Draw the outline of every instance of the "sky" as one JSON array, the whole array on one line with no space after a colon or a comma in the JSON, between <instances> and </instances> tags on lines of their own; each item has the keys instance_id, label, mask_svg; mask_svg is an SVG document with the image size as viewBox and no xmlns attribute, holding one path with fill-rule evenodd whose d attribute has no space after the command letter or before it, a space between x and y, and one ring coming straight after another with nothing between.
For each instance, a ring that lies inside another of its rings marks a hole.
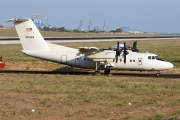
<instances>
[{"instance_id":1,"label":"sky","mask_svg":"<svg viewBox=\"0 0 180 120\"><path fill-rule=\"evenodd\" d=\"M0 25L12 27L14 24L5 22L7 20L11 18L30 18L32 14L40 14L44 24L47 24L47 18L49 23L53 27L64 27L67 29L77 29L80 23L80 20L84 20L83 21L82 29L87 30L91 20L91 29L97 28L102 29L105 21L106 23L105 30L108 31L117 29L119 25L120 27L125 26L129 26L133 29L139 30L142 32L170 33L180 33L180 0L1 0L0 7Z\"/></svg>"}]
</instances>

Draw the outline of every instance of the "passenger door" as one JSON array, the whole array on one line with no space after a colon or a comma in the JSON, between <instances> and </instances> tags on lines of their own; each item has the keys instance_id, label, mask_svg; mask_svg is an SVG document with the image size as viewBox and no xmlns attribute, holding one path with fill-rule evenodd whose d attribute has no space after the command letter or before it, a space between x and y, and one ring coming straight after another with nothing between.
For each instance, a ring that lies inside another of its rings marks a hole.
<instances>
[{"instance_id":1,"label":"passenger door","mask_svg":"<svg viewBox=\"0 0 180 120\"><path fill-rule=\"evenodd\" d=\"M138 65L142 65L142 61L143 63L142 59L143 60L142 58L138 58Z\"/></svg>"},{"instance_id":2,"label":"passenger door","mask_svg":"<svg viewBox=\"0 0 180 120\"><path fill-rule=\"evenodd\" d=\"M61 55L61 63L67 64L67 55Z\"/></svg>"}]
</instances>

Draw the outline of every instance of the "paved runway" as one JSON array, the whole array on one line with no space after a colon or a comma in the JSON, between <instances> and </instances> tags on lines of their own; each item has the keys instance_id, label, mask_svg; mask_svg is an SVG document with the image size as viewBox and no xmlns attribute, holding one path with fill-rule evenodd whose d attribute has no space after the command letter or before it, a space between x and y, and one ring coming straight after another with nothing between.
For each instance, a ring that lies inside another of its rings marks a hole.
<instances>
[{"instance_id":1,"label":"paved runway","mask_svg":"<svg viewBox=\"0 0 180 120\"><path fill-rule=\"evenodd\" d=\"M175 35L173 36L115 36L111 37L113 36L105 37L53 37L43 38L48 42L82 42L99 41L122 41L139 40L153 40L151 39L156 40L173 39L179 39L180 37L179 35ZM3 37L5 38L0 38L0 44L19 44L20 42L19 38L17 37Z\"/></svg>"},{"instance_id":2,"label":"paved runway","mask_svg":"<svg viewBox=\"0 0 180 120\"><path fill-rule=\"evenodd\" d=\"M23 74L21 73L26 74L60 74L75 75L94 75L94 72L92 71L43 71L27 70L0 70L0 73L18 74ZM140 71L139 73L135 72L111 72L112 73L109 75L113 75L121 77L122 76L129 76L144 77L155 77L157 76L153 73L147 73L147 74L143 72L141 73ZM163 78L180 78L180 74L162 74L158 77ZM101 75L104 75L102 72Z\"/></svg>"}]
</instances>

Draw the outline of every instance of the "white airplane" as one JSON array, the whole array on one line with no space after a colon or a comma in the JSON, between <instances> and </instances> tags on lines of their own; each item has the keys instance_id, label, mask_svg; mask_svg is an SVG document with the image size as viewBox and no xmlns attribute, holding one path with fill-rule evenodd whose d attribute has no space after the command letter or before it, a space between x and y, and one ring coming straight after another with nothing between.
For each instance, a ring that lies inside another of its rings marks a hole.
<instances>
[{"instance_id":1,"label":"white airplane","mask_svg":"<svg viewBox=\"0 0 180 120\"><path fill-rule=\"evenodd\" d=\"M108 49L104 49L95 47L81 47L78 49L68 47L54 44L46 42L43 38L39 31L36 27L31 19L16 19L14 18L7 21L8 22L14 22L19 38L23 48L22 52L27 55L34 57L43 59L75 67L89 69L93 69L95 70L95 74L99 74L100 70L104 70L104 74L109 74L111 69L112 70L123 70L146 71L157 71L156 75L158 76L160 75L160 71L169 69L173 68L173 64L169 62L161 60L156 54L144 53L138 53L138 49L136 48L137 42L134 42L133 48L132 48L128 50L126 44L122 45L118 42L117 45L112 47Z\"/></svg>"}]
</instances>

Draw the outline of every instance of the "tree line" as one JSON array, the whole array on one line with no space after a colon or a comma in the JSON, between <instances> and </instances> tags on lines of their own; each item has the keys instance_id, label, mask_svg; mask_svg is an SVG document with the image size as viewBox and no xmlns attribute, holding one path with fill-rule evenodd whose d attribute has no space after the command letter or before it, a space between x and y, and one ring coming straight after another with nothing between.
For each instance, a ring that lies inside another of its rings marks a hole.
<instances>
[{"instance_id":1,"label":"tree line","mask_svg":"<svg viewBox=\"0 0 180 120\"><path fill-rule=\"evenodd\" d=\"M87 31L81 31L77 29L69 30L64 27L58 27L60 28L56 27L42 27L44 28L39 28L43 31L49 31L62 32L90 32L94 33L105 32L105 31L95 29ZM123 31L121 30L123 29L119 28L114 30L109 31L109 32L120 33Z\"/></svg>"},{"instance_id":2,"label":"tree line","mask_svg":"<svg viewBox=\"0 0 180 120\"><path fill-rule=\"evenodd\" d=\"M107 32L105 31L104 31L96 29L91 30L87 31L81 31L78 29L69 30L64 27L48 27L44 26L46 27L38 28L42 31L47 31L62 32L85 32L98 33ZM117 29L108 31L110 32L117 33L121 33L122 31L122 29L120 28ZM4 26L0 25L0 28L4 28Z\"/></svg>"}]
</instances>

